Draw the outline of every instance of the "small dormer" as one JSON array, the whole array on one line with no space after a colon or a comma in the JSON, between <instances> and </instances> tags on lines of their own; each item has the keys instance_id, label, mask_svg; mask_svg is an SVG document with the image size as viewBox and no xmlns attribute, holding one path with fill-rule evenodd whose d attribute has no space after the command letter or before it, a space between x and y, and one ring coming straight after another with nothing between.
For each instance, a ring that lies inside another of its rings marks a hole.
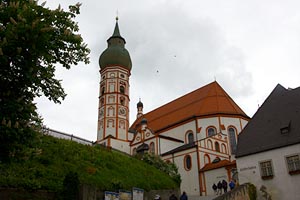
<instances>
[{"instance_id":1,"label":"small dormer","mask_svg":"<svg viewBox=\"0 0 300 200\"><path fill-rule=\"evenodd\" d=\"M280 131L282 135L288 134L290 131L290 127L291 121L287 119L288 120L283 121L281 124Z\"/></svg>"}]
</instances>

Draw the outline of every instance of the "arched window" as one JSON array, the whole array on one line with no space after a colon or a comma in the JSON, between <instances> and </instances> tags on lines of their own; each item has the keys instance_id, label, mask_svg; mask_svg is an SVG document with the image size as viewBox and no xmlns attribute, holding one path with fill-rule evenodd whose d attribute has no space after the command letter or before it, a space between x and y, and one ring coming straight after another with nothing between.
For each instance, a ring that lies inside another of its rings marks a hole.
<instances>
[{"instance_id":1,"label":"arched window","mask_svg":"<svg viewBox=\"0 0 300 200\"><path fill-rule=\"evenodd\" d=\"M206 154L204 157L204 163L206 164L210 163L210 156Z\"/></svg>"},{"instance_id":2,"label":"arched window","mask_svg":"<svg viewBox=\"0 0 300 200\"><path fill-rule=\"evenodd\" d=\"M122 84L120 87L120 93L125 94L125 88Z\"/></svg>"},{"instance_id":3,"label":"arched window","mask_svg":"<svg viewBox=\"0 0 300 200\"><path fill-rule=\"evenodd\" d=\"M119 128L125 129L125 121L124 120L120 120L119 123Z\"/></svg>"},{"instance_id":4,"label":"arched window","mask_svg":"<svg viewBox=\"0 0 300 200\"><path fill-rule=\"evenodd\" d=\"M114 82L110 82L109 85L109 92L114 92L115 90L115 83Z\"/></svg>"},{"instance_id":5,"label":"arched window","mask_svg":"<svg viewBox=\"0 0 300 200\"><path fill-rule=\"evenodd\" d=\"M114 116L115 115L115 111L114 106L113 108L112 106L108 108L108 116Z\"/></svg>"},{"instance_id":6,"label":"arched window","mask_svg":"<svg viewBox=\"0 0 300 200\"><path fill-rule=\"evenodd\" d=\"M100 101L100 106L103 106L104 104L104 98L101 98Z\"/></svg>"},{"instance_id":7,"label":"arched window","mask_svg":"<svg viewBox=\"0 0 300 200\"><path fill-rule=\"evenodd\" d=\"M226 151L226 147L225 144L222 144L221 146L221 150L223 153L227 153Z\"/></svg>"},{"instance_id":8,"label":"arched window","mask_svg":"<svg viewBox=\"0 0 300 200\"><path fill-rule=\"evenodd\" d=\"M114 120L113 119L109 119L107 122L107 126L108 128L111 127L115 127L114 124Z\"/></svg>"},{"instance_id":9,"label":"arched window","mask_svg":"<svg viewBox=\"0 0 300 200\"><path fill-rule=\"evenodd\" d=\"M208 149L212 149L213 147L212 146L212 142L213 141L209 140L207 141Z\"/></svg>"},{"instance_id":10,"label":"arched window","mask_svg":"<svg viewBox=\"0 0 300 200\"><path fill-rule=\"evenodd\" d=\"M125 99L122 95L122 97L120 97L120 104L123 105L125 104Z\"/></svg>"},{"instance_id":11,"label":"arched window","mask_svg":"<svg viewBox=\"0 0 300 200\"><path fill-rule=\"evenodd\" d=\"M150 153L155 154L155 151L154 142L151 142L150 144L149 151Z\"/></svg>"},{"instance_id":12,"label":"arched window","mask_svg":"<svg viewBox=\"0 0 300 200\"><path fill-rule=\"evenodd\" d=\"M190 155L186 155L184 158L184 166L187 171L189 171L192 167L192 160Z\"/></svg>"},{"instance_id":13,"label":"arched window","mask_svg":"<svg viewBox=\"0 0 300 200\"><path fill-rule=\"evenodd\" d=\"M218 152L220 152L220 147L218 142L215 142L215 150Z\"/></svg>"},{"instance_id":14,"label":"arched window","mask_svg":"<svg viewBox=\"0 0 300 200\"><path fill-rule=\"evenodd\" d=\"M207 129L207 133L208 137L210 137L216 134L216 129L214 127L210 127Z\"/></svg>"},{"instance_id":15,"label":"arched window","mask_svg":"<svg viewBox=\"0 0 300 200\"><path fill-rule=\"evenodd\" d=\"M230 141L231 153L234 154L236 153L236 145L237 147L236 138L236 132L234 128L230 127L228 130L229 140Z\"/></svg>"},{"instance_id":16,"label":"arched window","mask_svg":"<svg viewBox=\"0 0 300 200\"><path fill-rule=\"evenodd\" d=\"M192 132L190 132L187 134L188 140L188 144L192 144L194 141L194 136Z\"/></svg>"},{"instance_id":17,"label":"arched window","mask_svg":"<svg viewBox=\"0 0 300 200\"><path fill-rule=\"evenodd\" d=\"M105 87L103 87L105 86L101 87L101 95L104 95L105 91Z\"/></svg>"}]
</instances>

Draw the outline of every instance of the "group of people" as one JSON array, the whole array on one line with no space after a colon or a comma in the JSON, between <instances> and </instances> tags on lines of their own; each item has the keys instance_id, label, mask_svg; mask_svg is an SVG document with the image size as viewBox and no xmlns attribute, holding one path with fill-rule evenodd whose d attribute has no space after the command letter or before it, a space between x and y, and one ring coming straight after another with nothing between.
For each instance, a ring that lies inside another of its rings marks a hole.
<instances>
[{"instance_id":1,"label":"group of people","mask_svg":"<svg viewBox=\"0 0 300 200\"><path fill-rule=\"evenodd\" d=\"M235 181L233 180L231 180L229 184L223 179L224 180L220 181L216 184L214 183L212 187L215 193L215 195L222 195L222 194L224 190L224 194L227 193L227 189L229 185L230 190L233 190L235 187ZM188 200L187 194L184 190L182 194L179 199L180 200ZM169 200L179 200L173 192L172 194L169 198ZM156 195L154 199L155 200L161 200L161 199L160 195Z\"/></svg>"},{"instance_id":2,"label":"group of people","mask_svg":"<svg viewBox=\"0 0 300 200\"><path fill-rule=\"evenodd\" d=\"M188 200L188 199L187 195L185 191L184 190L182 194L179 199L180 200ZM178 199L174 193L172 193L172 194L169 198L169 200L178 200ZM156 195L154 199L157 200L161 200L161 199L160 195Z\"/></svg>"},{"instance_id":3,"label":"group of people","mask_svg":"<svg viewBox=\"0 0 300 200\"><path fill-rule=\"evenodd\" d=\"M223 190L225 194L226 192L227 194L228 182L227 184L226 180L221 180L223 181L219 181L216 185L215 182L212 187L213 191L214 189L215 195L222 195ZM229 184L230 191L231 190L233 190L235 186L235 184L234 180L231 180Z\"/></svg>"}]
</instances>

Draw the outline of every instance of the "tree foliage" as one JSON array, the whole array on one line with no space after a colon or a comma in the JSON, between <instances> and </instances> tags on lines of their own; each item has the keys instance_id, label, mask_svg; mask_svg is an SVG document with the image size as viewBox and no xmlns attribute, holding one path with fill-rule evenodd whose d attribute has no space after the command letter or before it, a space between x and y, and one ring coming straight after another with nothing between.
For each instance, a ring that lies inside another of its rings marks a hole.
<instances>
[{"instance_id":1,"label":"tree foliage","mask_svg":"<svg viewBox=\"0 0 300 200\"><path fill-rule=\"evenodd\" d=\"M40 124L41 120L37 113L37 109L33 101L35 97L44 95L50 100L56 103L60 103L66 96L60 81L55 78L55 66L60 65L68 70L72 65L76 65L80 62L89 63L88 55L89 51L81 36L77 33L79 31L78 24L73 20L79 13L80 4L73 5L69 6L69 10L65 11L59 7L54 10L44 7L45 3L39 4L34 0L2 0L0 6L0 112L0 139L2 156L12 149L12 147L21 142L30 141L34 133L33 127Z\"/></svg>"},{"instance_id":2,"label":"tree foliage","mask_svg":"<svg viewBox=\"0 0 300 200\"><path fill-rule=\"evenodd\" d=\"M179 187L181 182L181 177L179 173L178 172L178 167L173 163L169 162L169 163L162 160L160 157L153 154L151 154L147 153L143 155L141 159L145 162L151 165L169 175L178 185Z\"/></svg>"}]
</instances>

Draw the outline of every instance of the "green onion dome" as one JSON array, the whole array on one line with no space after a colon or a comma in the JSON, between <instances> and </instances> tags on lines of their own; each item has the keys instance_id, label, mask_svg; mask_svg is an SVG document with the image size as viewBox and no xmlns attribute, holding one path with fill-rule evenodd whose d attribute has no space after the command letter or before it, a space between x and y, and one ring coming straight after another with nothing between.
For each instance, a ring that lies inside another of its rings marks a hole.
<instances>
[{"instance_id":1,"label":"green onion dome","mask_svg":"<svg viewBox=\"0 0 300 200\"><path fill-rule=\"evenodd\" d=\"M130 71L132 67L131 59L128 51L126 50L125 45L126 41L125 40L120 34L118 25L118 21L117 20L115 27L113 35L107 40L108 46L106 50L104 50L99 59L99 63L101 70L102 70L106 67L115 65L127 68Z\"/></svg>"}]
</instances>

